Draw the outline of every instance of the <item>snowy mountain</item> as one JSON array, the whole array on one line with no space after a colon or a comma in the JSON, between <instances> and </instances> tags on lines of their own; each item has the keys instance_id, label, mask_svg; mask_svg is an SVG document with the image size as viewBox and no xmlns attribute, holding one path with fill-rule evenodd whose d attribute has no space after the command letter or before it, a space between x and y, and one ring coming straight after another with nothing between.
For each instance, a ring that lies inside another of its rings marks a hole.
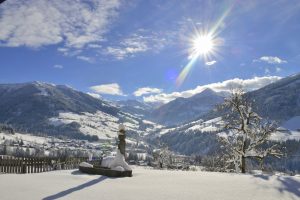
<instances>
[{"instance_id":1,"label":"snowy mountain","mask_svg":"<svg viewBox=\"0 0 300 200\"><path fill-rule=\"evenodd\" d=\"M280 80L255 91L244 94L254 100L254 107L260 115L266 118L279 121L279 131L271 135L271 139L274 141L300 140L300 74L287 77ZM167 144L173 150L185 154L191 154L195 153L200 154L205 154L214 151L218 149L216 145L218 134L220 134L222 126L222 122L221 117L222 113L214 111L210 111L204 115L185 123L168 127L164 127L151 136L154 138L159 138L160 141Z\"/></svg>"},{"instance_id":2,"label":"snowy mountain","mask_svg":"<svg viewBox=\"0 0 300 200\"><path fill-rule=\"evenodd\" d=\"M153 111L151 116L152 120L162 124L169 125L174 125L179 124L190 121L207 113L215 107L219 103L223 102L224 98L222 95L210 89L205 89L205 90L191 97L187 98L178 98L158 108Z\"/></svg>"},{"instance_id":3,"label":"snowy mountain","mask_svg":"<svg viewBox=\"0 0 300 200\"><path fill-rule=\"evenodd\" d=\"M143 102L142 102L135 100L126 100L122 101L117 101L116 103L119 108L123 111L140 117L147 118L150 114L152 112L153 108L152 106Z\"/></svg>"},{"instance_id":4,"label":"snowy mountain","mask_svg":"<svg viewBox=\"0 0 300 200\"><path fill-rule=\"evenodd\" d=\"M146 131L153 130L156 125L153 123L143 122L143 120L128 113L122 112L120 109L109 102L95 98L87 94L63 85L56 85L38 82L29 82L31 83L13 84L0 84L0 123L10 124L16 129L25 132L30 132L36 134L45 134L55 136L92 140L103 139L109 139L116 136L117 128L119 123L124 123L129 130L129 135L135 137L142 134Z\"/></svg>"},{"instance_id":5,"label":"snowy mountain","mask_svg":"<svg viewBox=\"0 0 300 200\"><path fill-rule=\"evenodd\" d=\"M190 122L175 126L167 127L162 127L155 132L147 136L148 141L154 141L158 140L162 143L168 145L171 150L178 153L188 155L196 154L199 155L208 155L213 153L219 150L220 146L218 142L218 134L221 130L222 126L222 121L220 117L206 121L201 119L197 120L194 120Z\"/></svg>"},{"instance_id":6,"label":"snowy mountain","mask_svg":"<svg viewBox=\"0 0 300 200\"><path fill-rule=\"evenodd\" d=\"M258 113L265 117L267 117L271 119L276 120L282 123L295 117L300 116L300 74L295 74L297 75L289 76L255 91L248 93L249 97L254 99L256 108ZM300 128L300 124L298 122L298 127L293 128Z\"/></svg>"}]
</instances>

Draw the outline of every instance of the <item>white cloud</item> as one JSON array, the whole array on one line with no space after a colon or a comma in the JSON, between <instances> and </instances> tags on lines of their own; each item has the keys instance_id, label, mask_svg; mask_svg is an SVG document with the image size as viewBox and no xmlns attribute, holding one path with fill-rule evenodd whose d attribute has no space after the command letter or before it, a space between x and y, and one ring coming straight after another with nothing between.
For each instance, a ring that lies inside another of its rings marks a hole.
<instances>
[{"instance_id":1,"label":"white cloud","mask_svg":"<svg viewBox=\"0 0 300 200\"><path fill-rule=\"evenodd\" d=\"M101 95L100 94L87 92L87 94L95 98L100 99L101 99Z\"/></svg>"},{"instance_id":2,"label":"white cloud","mask_svg":"<svg viewBox=\"0 0 300 200\"><path fill-rule=\"evenodd\" d=\"M146 87L142 87L144 88L140 88L136 90L133 94L136 96L141 96L149 94L154 94L161 93L162 91L162 89L154 88Z\"/></svg>"},{"instance_id":3,"label":"white cloud","mask_svg":"<svg viewBox=\"0 0 300 200\"><path fill-rule=\"evenodd\" d=\"M96 60L92 57L82 56L77 56L76 58L80 60L86 61L87 62L92 63Z\"/></svg>"},{"instance_id":4,"label":"white cloud","mask_svg":"<svg viewBox=\"0 0 300 200\"><path fill-rule=\"evenodd\" d=\"M282 78L281 77L275 76L267 76L263 77L255 77L251 79L242 79L236 78L228 80L221 82L213 83L205 85L200 85L193 89L180 92L175 92L167 94L168 93L162 93L145 97L143 97L144 102L159 103L167 103L179 97L182 97L187 98L201 92L207 88L213 89L214 91L221 92L221 91L230 92L232 89L240 87L244 89L246 91L250 91L258 89L278 80Z\"/></svg>"},{"instance_id":5,"label":"white cloud","mask_svg":"<svg viewBox=\"0 0 300 200\"><path fill-rule=\"evenodd\" d=\"M270 56L263 56L258 59L253 60L253 62L265 62L269 64L280 64L287 63L287 61L282 59L279 59L281 58L274 56L276 57Z\"/></svg>"},{"instance_id":6,"label":"white cloud","mask_svg":"<svg viewBox=\"0 0 300 200\"><path fill-rule=\"evenodd\" d=\"M107 84L91 86L90 89L94 92L99 94L103 94L116 95L124 96L124 95L122 91L120 86L116 83L110 83L112 84Z\"/></svg>"},{"instance_id":7,"label":"white cloud","mask_svg":"<svg viewBox=\"0 0 300 200\"><path fill-rule=\"evenodd\" d=\"M88 47L91 48L97 49L103 47L101 45L97 44L89 44Z\"/></svg>"},{"instance_id":8,"label":"white cloud","mask_svg":"<svg viewBox=\"0 0 300 200\"><path fill-rule=\"evenodd\" d=\"M13 47L24 46L37 48L42 46L62 43L65 49L75 48L81 48L85 47L89 44L97 44L103 40L104 35L108 30L110 24L117 14L117 10L120 5L120 0L88 0L84 1L64 0L53 0L49 1L43 0L27 0L25 1L7 1L1 5L0 10L1 15L0 22L0 45Z\"/></svg>"},{"instance_id":9,"label":"white cloud","mask_svg":"<svg viewBox=\"0 0 300 200\"><path fill-rule=\"evenodd\" d=\"M279 72L283 70L279 67L277 67L275 68L276 72Z\"/></svg>"},{"instance_id":10,"label":"white cloud","mask_svg":"<svg viewBox=\"0 0 300 200\"><path fill-rule=\"evenodd\" d=\"M80 54L81 52L82 54L82 49L73 49L61 47L56 50L61 53L65 56L76 56Z\"/></svg>"},{"instance_id":11,"label":"white cloud","mask_svg":"<svg viewBox=\"0 0 300 200\"><path fill-rule=\"evenodd\" d=\"M214 61L208 61L204 64L208 66L209 66L213 65L218 61L212 60Z\"/></svg>"},{"instance_id":12,"label":"white cloud","mask_svg":"<svg viewBox=\"0 0 300 200\"><path fill-rule=\"evenodd\" d=\"M61 65L57 64L52 67L59 69L62 69L64 67Z\"/></svg>"},{"instance_id":13,"label":"white cloud","mask_svg":"<svg viewBox=\"0 0 300 200\"><path fill-rule=\"evenodd\" d=\"M265 68L265 74L269 74L270 73L270 69L269 68Z\"/></svg>"},{"instance_id":14,"label":"white cloud","mask_svg":"<svg viewBox=\"0 0 300 200\"><path fill-rule=\"evenodd\" d=\"M148 51L156 53L163 49L167 43L167 39L166 39L158 33L152 33L154 32L148 33L146 30L142 29L144 30L139 30L135 33L129 36L122 39L115 45L108 46L102 53L106 55L109 55L113 57L118 60L121 60L128 57L134 57L136 54L146 52Z\"/></svg>"}]
</instances>

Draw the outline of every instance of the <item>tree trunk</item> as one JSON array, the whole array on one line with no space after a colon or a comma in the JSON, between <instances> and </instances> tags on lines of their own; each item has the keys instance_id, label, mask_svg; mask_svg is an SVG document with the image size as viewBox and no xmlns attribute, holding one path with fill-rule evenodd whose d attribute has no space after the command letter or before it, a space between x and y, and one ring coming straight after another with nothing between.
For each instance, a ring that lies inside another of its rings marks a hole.
<instances>
[{"instance_id":1,"label":"tree trunk","mask_svg":"<svg viewBox=\"0 0 300 200\"><path fill-rule=\"evenodd\" d=\"M245 168L246 162L245 163L246 158L243 156L242 155L241 162L241 173L245 173L246 172Z\"/></svg>"},{"instance_id":2,"label":"tree trunk","mask_svg":"<svg viewBox=\"0 0 300 200\"><path fill-rule=\"evenodd\" d=\"M242 149L243 153L241 160L241 173L245 173L246 172L246 168L245 170L246 166L246 159L244 155L245 155L246 149L246 140L244 140Z\"/></svg>"},{"instance_id":3,"label":"tree trunk","mask_svg":"<svg viewBox=\"0 0 300 200\"><path fill-rule=\"evenodd\" d=\"M159 162L159 166L162 170L163 166L163 163L161 162Z\"/></svg>"},{"instance_id":4,"label":"tree trunk","mask_svg":"<svg viewBox=\"0 0 300 200\"><path fill-rule=\"evenodd\" d=\"M261 171L264 171L263 159L260 159L259 163L260 161L260 167Z\"/></svg>"}]
</instances>

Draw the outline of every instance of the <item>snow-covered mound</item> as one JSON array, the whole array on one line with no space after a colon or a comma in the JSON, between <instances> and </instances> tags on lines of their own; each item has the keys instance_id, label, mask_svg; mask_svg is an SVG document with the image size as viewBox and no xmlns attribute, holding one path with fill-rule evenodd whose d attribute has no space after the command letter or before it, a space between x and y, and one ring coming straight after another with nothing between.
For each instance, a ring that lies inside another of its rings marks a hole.
<instances>
[{"instance_id":1,"label":"snow-covered mound","mask_svg":"<svg viewBox=\"0 0 300 200\"><path fill-rule=\"evenodd\" d=\"M86 162L83 162L78 165L81 167L93 168L93 165Z\"/></svg>"},{"instance_id":2,"label":"snow-covered mound","mask_svg":"<svg viewBox=\"0 0 300 200\"><path fill-rule=\"evenodd\" d=\"M10 200L20 199L27 200L33 200L42 199L46 200L55 199L63 199L78 200L85 199L92 200L105 199L116 200L120 199L125 200L151 200L155 199L170 200L181 200L185 199L190 200L241 200L272 200L276 199L285 200L294 200L299 199L300 193L300 177L261 175L246 175L208 172L198 172L155 170L140 168L134 168L132 178L109 178L98 175L88 175L68 170L43 173L18 175L14 174L7 174L1 175L0 187L1 199Z\"/></svg>"},{"instance_id":3,"label":"snow-covered mound","mask_svg":"<svg viewBox=\"0 0 300 200\"><path fill-rule=\"evenodd\" d=\"M122 171L122 170L119 169L124 169L123 172L124 170L129 171L131 171L132 170L130 166L126 163L124 156L124 155L121 154L119 149L118 148L117 153L115 157L109 164L109 168L113 169L117 169L118 171Z\"/></svg>"}]
</instances>

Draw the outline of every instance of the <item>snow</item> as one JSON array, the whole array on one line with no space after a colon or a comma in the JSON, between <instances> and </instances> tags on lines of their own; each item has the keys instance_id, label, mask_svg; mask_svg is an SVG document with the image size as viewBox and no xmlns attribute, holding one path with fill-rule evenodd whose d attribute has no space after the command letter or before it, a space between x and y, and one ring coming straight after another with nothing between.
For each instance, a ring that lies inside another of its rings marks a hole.
<instances>
[{"instance_id":1,"label":"snow","mask_svg":"<svg viewBox=\"0 0 300 200\"><path fill-rule=\"evenodd\" d=\"M49 96L48 91L47 93L46 88L38 88L40 89L40 93L37 95L45 96Z\"/></svg>"},{"instance_id":2,"label":"snow","mask_svg":"<svg viewBox=\"0 0 300 200\"><path fill-rule=\"evenodd\" d=\"M286 131L280 130L282 131L278 131L272 134L271 135L270 139L276 141L281 141L294 140L298 140L299 142L300 138L300 131L294 131L284 130Z\"/></svg>"},{"instance_id":3,"label":"snow","mask_svg":"<svg viewBox=\"0 0 300 200\"><path fill-rule=\"evenodd\" d=\"M83 167L93 168L93 165L90 164L86 162L83 162L79 164L82 168Z\"/></svg>"},{"instance_id":4,"label":"snow","mask_svg":"<svg viewBox=\"0 0 300 200\"><path fill-rule=\"evenodd\" d=\"M57 171L32 174L4 174L0 175L0 187L1 199L6 200L13 200L17 199L32 200L42 199L46 200L55 199L77 200L85 199L92 200L96 199L123 200L134 200L138 199L149 200L157 199L168 200L200 200L272 200L276 199L285 200L295 200L300 198L300 177L294 177L279 175L249 175L195 171L178 171L156 170L148 169L140 167L133 168L133 177L128 178L109 178L98 175L90 175L82 174L76 170Z\"/></svg>"},{"instance_id":5,"label":"snow","mask_svg":"<svg viewBox=\"0 0 300 200\"><path fill-rule=\"evenodd\" d=\"M153 129L160 129L164 127L161 125L148 120L142 120L143 123L148 125L152 125L153 127Z\"/></svg>"},{"instance_id":6,"label":"snow","mask_svg":"<svg viewBox=\"0 0 300 200\"><path fill-rule=\"evenodd\" d=\"M115 157L109 164L109 168L113 169L116 168L121 167L127 171L131 171L132 170L130 166L126 163L124 156L124 155L121 154L119 149L118 148L117 153Z\"/></svg>"},{"instance_id":7,"label":"snow","mask_svg":"<svg viewBox=\"0 0 300 200\"><path fill-rule=\"evenodd\" d=\"M95 114L86 112L84 113L79 114L68 112L61 112L58 117L53 117L49 119L49 124L56 126L58 126L64 124L69 124L73 122L76 122L80 124L80 128L79 129L83 134L90 135L96 135L101 139L109 139L116 136L116 134L118 130L118 118L115 117L106 113L99 111L98 110Z\"/></svg>"},{"instance_id":8,"label":"snow","mask_svg":"<svg viewBox=\"0 0 300 200\"><path fill-rule=\"evenodd\" d=\"M0 138L5 137L6 140L23 140L24 144L31 143L43 144L51 141L51 139L46 137L33 136L33 135L17 133L13 134L1 133L0 131Z\"/></svg>"},{"instance_id":9,"label":"snow","mask_svg":"<svg viewBox=\"0 0 300 200\"><path fill-rule=\"evenodd\" d=\"M140 130L140 124L136 117L127 113L118 113L118 117L113 116L104 112L98 110L96 113L92 113L84 112L79 114L70 112L60 112L58 116L50 118L48 120L49 125L58 126L75 122L80 125L79 131L86 135L96 135L100 139L106 140L110 140L116 136L118 129L119 124L121 119L125 120L124 125L127 131L132 131L140 134L145 135L155 130L161 126L154 124L156 123L151 124L147 127L146 132Z\"/></svg>"},{"instance_id":10,"label":"snow","mask_svg":"<svg viewBox=\"0 0 300 200\"><path fill-rule=\"evenodd\" d=\"M102 160L101 165L103 167L107 167L108 168L110 164L114 159L114 157L112 156L106 156L108 157L104 157Z\"/></svg>"},{"instance_id":11,"label":"snow","mask_svg":"<svg viewBox=\"0 0 300 200\"><path fill-rule=\"evenodd\" d=\"M300 139L300 116L296 116L286 121L279 127L277 132L276 132L271 135L271 139L277 141L297 140L299 141Z\"/></svg>"},{"instance_id":12,"label":"snow","mask_svg":"<svg viewBox=\"0 0 300 200\"><path fill-rule=\"evenodd\" d=\"M222 121L221 117L217 117L207 121L203 121L202 119L190 122L176 127L168 128L162 128L159 132L160 135L163 135L167 133L175 131L179 131L179 130L185 133L196 132L194 131L207 132L216 132L220 130L224 122Z\"/></svg>"}]
</instances>

